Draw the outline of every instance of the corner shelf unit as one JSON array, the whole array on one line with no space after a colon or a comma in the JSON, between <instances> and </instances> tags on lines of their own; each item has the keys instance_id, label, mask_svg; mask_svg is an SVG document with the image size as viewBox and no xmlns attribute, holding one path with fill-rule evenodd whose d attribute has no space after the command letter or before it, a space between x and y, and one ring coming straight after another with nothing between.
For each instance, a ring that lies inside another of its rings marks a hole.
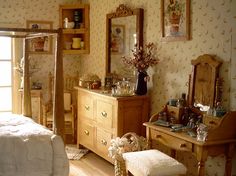
<instances>
[{"instance_id":1,"label":"corner shelf unit","mask_svg":"<svg viewBox=\"0 0 236 176\"><path fill-rule=\"evenodd\" d=\"M89 50L90 46L89 41L89 5L87 4L67 4L65 5L60 5L59 8L59 24L61 29L62 27L63 31L63 48L64 46L63 53L66 54L89 54ZM82 18L80 24L82 24L80 27L75 29L75 28L70 29L68 28L65 29L64 26L64 19L67 18L68 18L69 23L70 22L74 21L74 12L76 11L80 11L82 15ZM70 49L66 49L66 44L67 42L71 42L72 44L72 39L74 38L81 38L84 43L84 48L82 49L74 49L71 47Z\"/></svg>"}]
</instances>

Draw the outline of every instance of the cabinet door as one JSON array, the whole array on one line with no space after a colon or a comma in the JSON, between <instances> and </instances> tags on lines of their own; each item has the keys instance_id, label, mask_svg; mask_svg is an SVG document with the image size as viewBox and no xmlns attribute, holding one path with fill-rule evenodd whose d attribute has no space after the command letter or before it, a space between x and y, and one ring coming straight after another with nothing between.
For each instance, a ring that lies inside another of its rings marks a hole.
<instances>
[{"instance_id":1,"label":"cabinet door","mask_svg":"<svg viewBox=\"0 0 236 176\"><path fill-rule=\"evenodd\" d=\"M101 100L97 100L96 114L96 118L98 125L103 127L107 129L111 129L112 127L113 110L113 105L111 103L105 102Z\"/></svg>"},{"instance_id":2,"label":"cabinet door","mask_svg":"<svg viewBox=\"0 0 236 176\"><path fill-rule=\"evenodd\" d=\"M94 108L93 103L93 98L89 95L85 93L86 94L80 93L78 95L78 117L79 119L82 115L83 117L84 118L93 119Z\"/></svg>"},{"instance_id":3,"label":"cabinet door","mask_svg":"<svg viewBox=\"0 0 236 176\"><path fill-rule=\"evenodd\" d=\"M90 124L82 122L83 123L79 123L78 128L78 140L79 138L78 142L86 147L91 148L93 148L94 144L93 139L94 141L94 126Z\"/></svg>"},{"instance_id":4,"label":"cabinet door","mask_svg":"<svg viewBox=\"0 0 236 176\"><path fill-rule=\"evenodd\" d=\"M108 156L108 149L110 145L110 142L112 138L112 134L109 132L108 132L101 128L97 128L96 133L97 131L96 144L97 150L103 154L103 155Z\"/></svg>"}]
</instances>

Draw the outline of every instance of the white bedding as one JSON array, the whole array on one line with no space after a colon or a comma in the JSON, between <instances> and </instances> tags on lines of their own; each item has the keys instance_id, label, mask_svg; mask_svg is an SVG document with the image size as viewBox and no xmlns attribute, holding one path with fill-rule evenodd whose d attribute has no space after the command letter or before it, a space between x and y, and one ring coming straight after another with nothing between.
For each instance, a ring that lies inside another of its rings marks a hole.
<instances>
[{"instance_id":1,"label":"white bedding","mask_svg":"<svg viewBox=\"0 0 236 176\"><path fill-rule=\"evenodd\" d=\"M69 176L69 162L65 150L63 141L61 137L53 134L51 131L40 125L36 123L31 119L21 115L11 114L0 114L0 176Z\"/></svg>"}]
</instances>

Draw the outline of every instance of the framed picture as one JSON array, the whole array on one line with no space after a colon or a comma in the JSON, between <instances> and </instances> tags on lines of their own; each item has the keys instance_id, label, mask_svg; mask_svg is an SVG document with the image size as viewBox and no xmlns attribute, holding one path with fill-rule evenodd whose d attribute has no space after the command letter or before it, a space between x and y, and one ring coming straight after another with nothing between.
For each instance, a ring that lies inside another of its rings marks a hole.
<instances>
[{"instance_id":1,"label":"framed picture","mask_svg":"<svg viewBox=\"0 0 236 176\"><path fill-rule=\"evenodd\" d=\"M51 54L52 52L52 36L44 36L35 38L29 40L29 52L35 54ZM42 29L52 29L52 22L50 21L32 21L28 20L27 23L27 28Z\"/></svg>"},{"instance_id":2,"label":"framed picture","mask_svg":"<svg viewBox=\"0 0 236 176\"><path fill-rule=\"evenodd\" d=\"M161 25L162 37L162 41L170 41L185 40L189 40L190 36L190 20L189 22L190 14L190 0L161 0Z\"/></svg>"},{"instance_id":3,"label":"framed picture","mask_svg":"<svg viewBox=\"0 0 236 176\"><path fill-rule=\"evenodd\" d=\"M111 53L114 54L122 54L124 51L124 46L125 40L124 42L125 36L124 38L125 34L125 26L123 25L112 25L111 30Z\"/></svg>"}]
</instances>

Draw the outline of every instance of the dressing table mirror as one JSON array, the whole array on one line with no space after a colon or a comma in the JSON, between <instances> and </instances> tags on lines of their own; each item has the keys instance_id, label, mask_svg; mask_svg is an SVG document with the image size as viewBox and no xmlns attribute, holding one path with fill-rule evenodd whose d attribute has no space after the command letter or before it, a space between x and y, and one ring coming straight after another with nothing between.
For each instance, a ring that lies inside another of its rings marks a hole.
<instances>
[{"instance_id":1,"label":"dressing table mirror","mask_svg":"<svg viewBox=\"0 0 236 176\"><path fill-rule=\"evenodd\" d=\"M194 106L198 105L202 107L204 106L209 107L215 107L217 102L221 102L221 95L219 73L219 68L222 63L218 60L216 60L214 56L209 54L205 54L200 56L196 59L191 61L193 68L190 80L189 89L189 106Z\"/></svg>"},{"instance_id":2,"label":"dressing table mirror","mask_svg":"<svg viewBox=\"0 0 236 176\"><path fill-rule=\"evenodd\" d=\"M127 77L132 76L132 70L126 67L122 61L122 56L127 56L132 55L132 50L136 44L138 46L143 46L143 9L139 8L135 9L130 9L122 3L116 10L116 12L107 14L106 25L106 74L108 75L112 73L116 73L121 77Z\"/></svg>"}]
</instances>

